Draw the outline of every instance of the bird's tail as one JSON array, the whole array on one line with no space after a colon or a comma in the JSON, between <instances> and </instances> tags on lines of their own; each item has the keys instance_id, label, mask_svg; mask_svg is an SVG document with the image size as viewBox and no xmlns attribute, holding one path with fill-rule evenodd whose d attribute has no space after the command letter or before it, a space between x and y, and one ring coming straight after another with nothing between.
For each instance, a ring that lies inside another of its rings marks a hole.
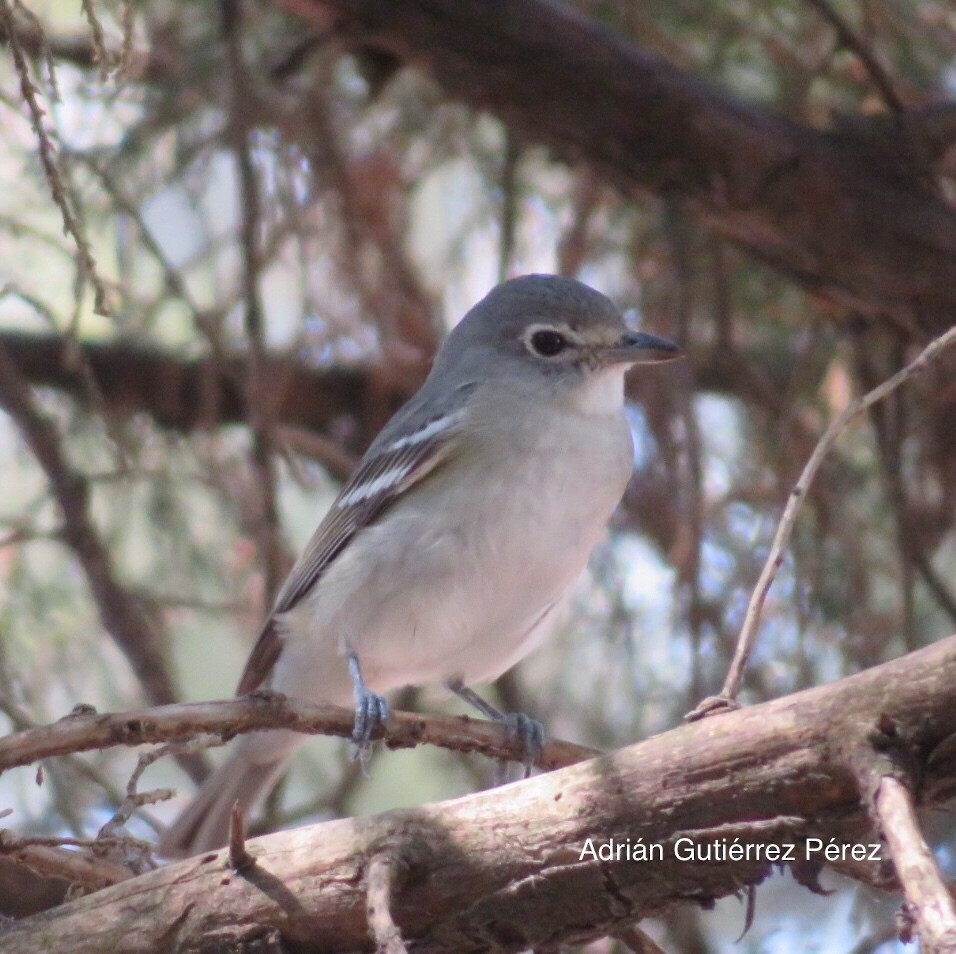
<instances>
[{"instance_id":1,"label":"bird's tail","mask_svg":"<svg viewBox=\"0 0 956 954\"><path fill-rule=\"evenodd\" d=\"M244 816L264 799L278 780L296 747L305 737L292 732L271 731L253 733L241 739L235 752L203 782L193 800L164 833L158 847L159 853L167 857L184 857L221 848L227 843L233 806L237 801Z\"/></svg>"}]
</instances>

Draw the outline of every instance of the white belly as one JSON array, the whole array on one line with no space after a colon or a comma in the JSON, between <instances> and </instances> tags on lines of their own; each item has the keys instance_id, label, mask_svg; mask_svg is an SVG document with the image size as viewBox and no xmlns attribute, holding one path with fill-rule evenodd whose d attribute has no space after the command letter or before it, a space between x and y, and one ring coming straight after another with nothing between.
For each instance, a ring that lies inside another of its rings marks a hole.
<instances>
[{"instance_id":1,"label":"white belly","mask_svg":"<svg viewBox=\"0 0 956 954\"><path fill-rule=\"evenodd\" d=\"M525 421L504 448L496 441L499 459L475 480L475 457L487 461L487 448L479 447L449 462L387 512L383 521L359 533L327 571L311 594L282 619L288 636L276 670L272 688L298 697L347 703L352 696L343 654L350 649L358 654L367 684L380 694L407 684L438 684L454 677L474 685L497 677L531 650L546 632L550 612L579 575L622 494L632 467L630 432L622 414L580 417L556 441L549 412L540 412L540 419Z\"/></svg>"}]
</instances>

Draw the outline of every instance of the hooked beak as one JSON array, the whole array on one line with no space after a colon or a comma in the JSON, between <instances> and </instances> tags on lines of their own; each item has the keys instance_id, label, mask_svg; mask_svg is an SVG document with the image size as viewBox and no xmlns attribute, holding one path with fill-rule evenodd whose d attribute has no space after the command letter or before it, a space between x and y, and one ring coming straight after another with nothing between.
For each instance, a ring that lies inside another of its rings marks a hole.
<instances>
[{"instance_id":1,"label":"hooked beak","mask_svg":"<svg viewBox=\"0 0 956 954\"><path fill-rule=\"evenodd\" d=\"M681 349L670 340L640 332L627 332L618 344L605 350L603 356L608 364L620 364L654 363L668 361L682 356Z\"/></svg>"}]
</instances>

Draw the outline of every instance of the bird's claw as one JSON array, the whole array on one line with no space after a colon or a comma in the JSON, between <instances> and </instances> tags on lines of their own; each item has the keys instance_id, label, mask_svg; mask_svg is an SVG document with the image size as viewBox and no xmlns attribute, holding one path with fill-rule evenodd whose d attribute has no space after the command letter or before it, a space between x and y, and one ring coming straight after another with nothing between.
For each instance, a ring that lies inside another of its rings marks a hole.
<instances>
[{"instance_id":1,"label":"bird's claw","mask_svg":"<svg viewBox=\"0 0 956 954\"><path fill-rule=\"evenodd\" d=\"M542 723L521 712L512 712L504 715L501 721L505 727L509 738L521 742L521 762L524 768L524 777L529 778L534 764L540 756L542 751L545 737L545 731Z\"/></svg>"},{"instance_id":2,"label":"bird's claw","mask_svg":"<svg viewBox=\"0 0 956 954\"><path fill-rule=\"evenodd\" d=\"M353 652L348 658L350 673L352 677L355 702L355 718L351 740L355 747L351 755L352 760L357 760L361 763L363 774L367 774L366 768L371 752L372 736L377 728L387 722L390 712L388 703L384 696L375 693L368 688L363 680L357 656Z\"/></svg>"}]
</instances>

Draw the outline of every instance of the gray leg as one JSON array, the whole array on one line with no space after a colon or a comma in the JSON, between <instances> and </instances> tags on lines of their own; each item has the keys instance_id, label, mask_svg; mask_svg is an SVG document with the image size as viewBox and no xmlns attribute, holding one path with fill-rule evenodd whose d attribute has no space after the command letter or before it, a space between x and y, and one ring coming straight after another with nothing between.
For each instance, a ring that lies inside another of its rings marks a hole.
<instances>
[{"instance_id":1,"label":"gray leg","mask_svg":"<svg viewBox=\"0 0 956 954\"><path fill-rule=\"evenodd\" d=\"M541 752L545 736L545 730L541 723L523 713L502 713L471 689L467 687L459 680L452 680L446 683L447 688L489 719L504 725L509 736L520 741L522 746L522 761L526 778L530 776L533 764Z\"/></svg>"},{"instance_id":2,"label":"gray leg","mask_svg":"<svg viewBox=\"0 0 956 954\"><path fill-rule=\"evenodd\" d=\"M364 682L358 658L354 652L350 652L347 657L349 670L352 680L355 699L355 720L352 739L357 748L354 757L359 759L364 765L371 751L371 735L377 727L387 721L389 714L389 707L385 698L371 691Z\"/></svg>"}]
</instances>

